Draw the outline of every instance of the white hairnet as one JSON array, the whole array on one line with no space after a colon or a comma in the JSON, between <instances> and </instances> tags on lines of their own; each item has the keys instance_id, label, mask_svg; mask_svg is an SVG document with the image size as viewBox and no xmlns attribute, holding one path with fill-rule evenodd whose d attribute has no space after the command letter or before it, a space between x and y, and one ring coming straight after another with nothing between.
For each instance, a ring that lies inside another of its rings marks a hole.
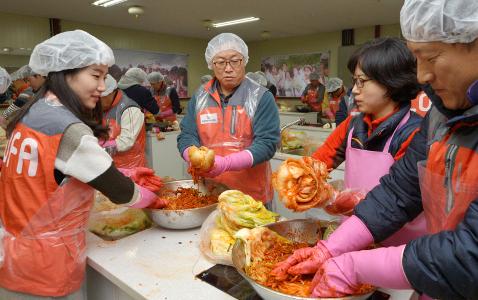
<instances>
[{"instance_id":1,"label":"white hairnet","mask_svg":"<svg viewBox=\"0 0 478 300\"><path fill-rule=\"evenodd\" d=\"M459 0L455 1L439 0L406 0L400 12L400 22L403 36L408 40L414 42L431 42L435 41L447 43L469 43L475 40L478 36L478 0Z\"/></svg>"},{"instance_id":2,"label":"white hairnet","mask_svg":"<svg viewBox=\"0 0 478 300\"><path fill-rule=\"evenodd\" d=\"M147 75L147 80L151 83L157 83L163 81L164 81L164 76L159 72L152 72Z\"/></svg>"},{"instance_id":3,"label":"white hairnet","mask_svg":"<svg viewBox=\"0 0 478 300\"><path fill-rule=\"evenodd\" d=\"M46 76L51 72L56 72L69 69L74 69L86 67L95 64L112 66L115 62L112 49L100 40L86 32L81 30L69 31L58 34L36 45L30 57L29 65L34 72L41 75Z\"/></svg>"},{"instance_id":4,"label":"white hairnet","mask_svg":"<svg viewBox=\"0 0 478 300\"><path fill-rule=\"evenodd\" d=\"M205 53L205 58L209 69L212 69L212 59L219 53L223 51L230 50L234 50L240 53L244 58L243 64L247 66L248 58L248 48L244 41L238 36L232 33L221 33L210 40L207 46Z\"/></svg>"},{"instance_id":5,"label":"white hairnet","mask_svg":"<svg viewBox=\"0 0 478 300\"><path fill-rule=\"evenodd\" d=\"M103 97L106 96L110 94L115 90L117 89L118 85L116 80L109 74L108 73L105 79L105 87L106 87L105 91L101 93L102 98Z\"/></svg>"},{"instance_id":6,"label":"white hairnet","mask_svg":"<svg viewBox=\"0 0 478 300\"><path fill-rule=\"evenodd\" d=\"M28 78L27 77L35 75L35 74L32 70L28 65L24 65L10 75L12 81Z\"/></svg>"},{"instance_id":7,"label":"white hairnet","mask_svg":"<svg viewBox=\"0 0 478 300\"><path fill-rule=\"evenodd\" d=\"M210 81L213 77L211 75L207 74L205 75L203 75L200 80L202 85L203 84L204 84Z\"/></svg>"},{"instance_id":8,"label":"white hairnet","mask_svg":"<svg viewBox=\"0 0 478 300\"><path fill-rule=\"evenodd\" d=\"M139 68L135 67L127 70L125 74L121 77L118 83L118 87L121 89L125 89L132 86L137 84L142 85L146 82L147 82L147 73L143 70Z\"/></svg>"},{"instance_id":9,"label":"white hairnet","mask_svg":"<svg viewBox=\"0 0 478 300\"><path fill-rule=\"evenodd\" d=\"M310 80L319 80L320 76L319 73L315 72L311 73L310 72L309 79Z\"/></svg>"},{"instance_id":10,"label":"white hairnet","mask_svg":"<svg viewBox=\"0 0 478 300\"><path fill-rule=\"evenodd\" d=\"M329 79L326 84L326 90L329 94L330 93L337 91L343 85L343 81L340 78L336 77L332 77L334 78L329 78Z\"/></svg>"},{"instance_id":11,"label":"white hairnet","mask_svg":"<svg viewBox=\"0 0 478 300\"><path fill-rule=\"evenodd\" d=\"M12 81L9 74L8 73L4 68L0 67L0 94L2 94L6 92Z\"/></svg>"}]
</instances>

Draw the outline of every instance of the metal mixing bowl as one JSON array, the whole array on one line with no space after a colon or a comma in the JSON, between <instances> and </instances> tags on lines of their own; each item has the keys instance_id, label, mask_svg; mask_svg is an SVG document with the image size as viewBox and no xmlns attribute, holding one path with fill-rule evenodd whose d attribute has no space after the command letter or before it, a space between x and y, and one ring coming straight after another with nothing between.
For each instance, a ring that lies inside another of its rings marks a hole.
<instances>
[{"instance_id":1,"label":"metal mixing bowl","mask_svg":"<svg viewBox=\"0 0 478 300\"><path fill-rule=\"evenodd\" d=\"M146 210L153 222L162 227L172 229L187 229L201 226L210 213L216 209L217 203L211 205L197 208L177 210L155 209L146 209ZM205 195L209 195L211 194L218 195L229 188L224 185L210 180L201 181L197 184L194 184L193 180L179 180L175 181L172 181L165 183L157 195L162 195L176 191L179 187L188 188L195 188Z\"/></svg>"},{"instance_id":2,"label":"metal mixing bowl","mask_svg":"<svg viewBox=\"0 0 478 300\"><path fill-rule=\"evenodd\" d=\"M265 226L290 240L297 242L304 242L314 246L320 237L321 239L321 233L328 222L324 221L324 222L307 219L296 219L292 220L268 224ZM288 295L268 288L259 284L249 277L244 271L245 257L243 242L237 238L232 250L232 258L233 264L237 270L252 286L261 297L266 300L281 300L288 299L305 300L309 299L334 300L363 300L368 298L373 293L357 296L351 296L339 298L310 298Z\"/></svg>"}]
</instances>

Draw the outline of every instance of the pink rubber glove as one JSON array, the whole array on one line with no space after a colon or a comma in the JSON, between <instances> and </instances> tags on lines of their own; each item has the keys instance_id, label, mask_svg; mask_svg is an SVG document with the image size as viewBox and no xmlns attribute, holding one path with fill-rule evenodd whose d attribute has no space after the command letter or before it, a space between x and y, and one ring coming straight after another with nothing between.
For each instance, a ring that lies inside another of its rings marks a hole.
<instances>
[{"instance_id":1,"label":"pink rubber glove","mask_svg":"<svg viewBox=\"0 0 478 300\"><path fill-rule=\"evenodd\" d=\"M190 161L189 156L189 150L191 146L189 147L188 147L183 151L182 156L185 161L189 164Z\"/></svg>"},{"instance_id":2,"label":"pink rubber glove","mask_svg":"<svg viewBox=\"0 0 478 300\"><path fill-rule=\"evenodd\" d=\"M140 195L139 199L127 206L134 208L145 208L150 206L154 204L155 208L161 208L167 205L167 203L164 199L160 199L157 195L146 188L143 187L139 185L136 186L139 188Z\"/></svg>"},{"instance_id":3,"label":"pink rubber glove","mask_svg":"<svg viewBox=\"0 0 478 300\"><path fill-rule=\"evenodd\" d=\"M341 297L355 293L361 284L369 284L374 286L395 289L412 289L405 275L402 265L402 257L405 245L400 246L359 251L346 253L328 260L321 267L314 277L311 287L311 297Z\"/></svg>"},{"instance_id":4,"label":"pink rubber glove","mask_svg":"<svg viewBox=\"0 0 478 300\"><path fill-rule=\"evenodd\" d=\"M165 118L170 116L174 114L174 113L172 109L168 109L163 112L161 112L157 115L161 118Z\"/></svg>"},{"instance_id":5,"label":"pink rubber glove","mask_svg":"<svg viewBox=\"0 0 478 300\"><path fill-rule=\"evenodd\" d=\"M224 156L215 155L215 160L214 165L210 171L204 174L203 173L204 177L215 177L227 171L236 171L251 167L253 163L253 158L251 152L244 150L239 152L234 153Z\"/></svg>"},{"instance_id":6,"label":"pink rubber glove","mask_svg":"<svg viewBox=\"0 0 478 300\"><path fill-rule=\"evenodd\" d=\"M285 280L287 277L287 273L292 275L305 274L312 274L316 272L323 262L324 263L327 259L331 258L331 255L325 246L324 247L320 240L315 247L308 247L295 250L293 254L284 261L277 264L271 272L271 275L275 276L279 280Z\"/></svg>"},{"instance_id":7,"label":"pink rubber glove","mask_svg":"<svg viewBox=\"0 0 478 300\"><path fill-rule=\"evenodd\" d=\"M108 140L108 141L101 143L100 144L110 156L114 156L118 151L117 148L117 144L115 140Z\"/></svg>"},{"instance_id":8,"label":"pink rubber glove","mask_svg":"<svg viewBox=\"0 0 478 300\"><path fill-rule=\"evenodd\" d=\"M362 221L354 215L344 222L331 234L327 240L319 241L315 247L296 250L288 259L283 262L279 263L273 271L273 275L283 278L286 272L292 275L304 274L308 274L316 272L324 261L331 257L337 256L347 252L361 250L373 243L373 238L370 232Z\"/></svg>"}]
</instances>

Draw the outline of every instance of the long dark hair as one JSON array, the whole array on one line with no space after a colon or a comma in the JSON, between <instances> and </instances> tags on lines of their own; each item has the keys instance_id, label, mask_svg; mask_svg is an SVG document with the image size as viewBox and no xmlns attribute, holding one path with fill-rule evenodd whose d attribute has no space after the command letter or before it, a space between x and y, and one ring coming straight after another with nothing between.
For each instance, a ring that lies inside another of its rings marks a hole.
<instances>
[{"instance_id":1,"label":"long dark hair","mask_svg":"<svg viewBox=\"0 0 478 300\"><path fill-rule=\"evenodd\" d=\"M31 102L30 100L15 116L7 126L7 136L9 137L18 123L27 113L32 105L45 96L48 90L49 91L56 95L60 102L62 104L84 123L91 128L95 136L99 138L108 138L108 128L102 125L103 114L100 100L93 110L85 108L77 94L73 91L67 83L66 78L67 75L73 76L85 68L79 68L49 73L44 84Z\"/></svg>"},{"instance_id":2,"label":"long dark hair","mask_svg":"<svg viewBox=\"0 0 478 300\"><path fill-rule=\"evenodd\" d=\"M347 67L353 75L358 64L366 76L382 85L387 89L387 94L392 100L401 104L409 104L411 100L415 98L420 89L417 79L416 70L416 61L413 55L404 42L397 38L377 38L366 43L354 52L350 58Z\"/></svg>"}]
</instances>

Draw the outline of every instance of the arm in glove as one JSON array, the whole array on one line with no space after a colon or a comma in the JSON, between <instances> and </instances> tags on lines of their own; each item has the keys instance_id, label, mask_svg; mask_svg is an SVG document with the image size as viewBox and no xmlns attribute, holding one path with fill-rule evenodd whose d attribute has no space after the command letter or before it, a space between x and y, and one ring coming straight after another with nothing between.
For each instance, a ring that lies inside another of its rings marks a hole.
<instances>
[{"instance_id":1,"label":"arm in glove","mask_svg":"<svg viewBox=\"0 0 478 300\"><path fill-rule=\"evenodd\" d=\"M165 118L170 116L174 114L173 110L172 109L168 109L166 110L161 112L157 115L161 118Z\"/></svg>"},{"instance_id":2,"label":"arm in glove","mask_svg":"<svg viewBox=\"0 0 478 300\"><path fill-rule=\"evenodd\" d=\"M117 148L117 144L115 140L109 140L100 144L102 148L103 147L108 154L112 157L118 152Z\"/></svg>"},{"instance_id":3,"label":"arm in glove","mask_svg":"<svg viewBox=\"0 0 478 300\"><path fill-rule=\"evenodd\" d=\"M131 178L134 182L140 186L144 187L153 192L157 192L161 189L162 183L161 178L155 175L153 170L148 168L142 167L130 168L132 169L120 168L117 169L126 176Z\"/></svg>"},{"instance_id":4,"label":"arm in glove","mask_svg":"<svg viewBox=\"0 0 478 300\"><path fill-rule=\"evenodd\" d=\"M285 261L278 264L276 268L271 272L277 276L281 277L286 272L293 275L314 273L318 270L320 266L326 259L340 255L344 253L363 249L373 243L373 238L370 232L362 221L354 215L339 226L330 236L327 240L319 241L315 247L306 249L314 249L312 250L296 251Z\"/></svg>"},{"instance_id":5,"label":"arm in glove","mask_svg":"<svg viewBox=\"0 0 478 300\"><path fill-rule=\"evenodd\" d=\"M363 284L395 289L410 289L411 287L404 273L402 265L402 257L405 244L398 247L381 248L347 253L330 259L323 263L321 267L314 277L311 287L311 297L342 297L348 295L357 294Z\"/></svg>"},{"instance_id":6,"label":"arm in glove","mask_svg":"<svg viewBox=\"0 0 478 300\"><path fill-rule=\"evenodd\" d=\"M335 215L343 215L350 216L353 212L356 205L364 199L367 193L365 191L359 190L349 189L340 192L334 195L334 199L327 204L324 209L328 214Z\"/></svg>"},{"instance_id":7,"label":"arm in glove","mask_svg":"<svg viewBox=\"0 0 478 300\"><path fill-rule=\"evenodd\" d=\"M166 206L168 202L164 199L159 198L156 194L146 188L139 185L137 185L139 192L139 196L137 200L132 203L129 203L128 206L134 208L144 208L148 207L155 208L162 208Z\"/></svg>"},{"instance_id":8,"label":"arm in glove","mask_svg":"<svg viewBox=\"0 0 478 300\"><path fill-rule=\"evenodd\" d=\"M253 158L251 153L246 150L242 151L238 152L227 155L223 157L223 156L215 155L214 165L210 171L204 174L205 177L215 177L227 171L236 171L252 167L253 162Z\"/></svg>"}]
</instances>

